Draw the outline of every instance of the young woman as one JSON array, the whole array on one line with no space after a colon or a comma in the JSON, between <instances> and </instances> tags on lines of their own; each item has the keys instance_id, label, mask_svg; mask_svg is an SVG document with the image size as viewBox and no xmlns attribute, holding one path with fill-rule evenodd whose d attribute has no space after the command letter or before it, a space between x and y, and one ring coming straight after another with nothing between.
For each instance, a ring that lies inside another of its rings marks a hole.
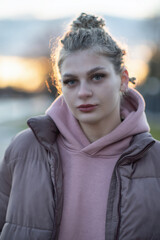
<instances>
[{"instance_id":1,"label":"young woman","mask_svg":"<svg viewBox=\"0 0 160 240\"><path fill-rule=\"evenodd\" d=\"M129 78L123 59L125 53L112 38L105 28L104 20L91 15L82 13L72 24L69 30L61 40L57 64L59 69L62 94L53 103L44 116L39 116L28 120L29 129L18 134L8 148L0 168L0 240L56 240L152 240L159 240L160 236L160 144L150 134L144 110L145 106L142 96L135 90L128 87L128 80L133 82L134 78Z\"/></svg>"}]
</instances>

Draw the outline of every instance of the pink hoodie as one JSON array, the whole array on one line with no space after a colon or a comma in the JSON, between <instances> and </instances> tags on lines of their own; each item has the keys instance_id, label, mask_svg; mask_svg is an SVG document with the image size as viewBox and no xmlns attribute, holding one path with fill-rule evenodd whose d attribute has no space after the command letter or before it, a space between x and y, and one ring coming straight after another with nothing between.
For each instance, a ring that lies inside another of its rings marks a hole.
<instances>
[{"instance_id":1,"label":"pink hoodie","mask_svg":"<svg viewBox=\"0 0 160 240\"><path fill-rule=\"evenodd\" d=\"M142 97L135 89L129 89L127 96L124 99L121 105L121 115L124 119L124 121L110 133L94 142L90 143L86 136L85 136L78 123L68 108L62 95L55 101L47 111L47 112L56 124L60 132L58 139L58 145L62 163L64 178L64 204L60 229L59 240L105 240L105 224L108 194L112 173L115 165L120 156L129 145L133 135L143 132L149 131L149 127L144 112L145 105Z\"/></svg>"}]
</instances>

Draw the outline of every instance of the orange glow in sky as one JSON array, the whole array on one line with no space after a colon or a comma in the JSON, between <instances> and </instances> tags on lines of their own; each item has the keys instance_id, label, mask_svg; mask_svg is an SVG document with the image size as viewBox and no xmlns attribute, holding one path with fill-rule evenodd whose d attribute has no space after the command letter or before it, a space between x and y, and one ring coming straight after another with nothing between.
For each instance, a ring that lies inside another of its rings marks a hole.
<instances>
[{"instance_id":1,"label":"orange glow in sky","mask_svg":"<svg viewBox=\"0 0 160 240\"><path fill-rule=\"evenodd\" d=\"M12 57L4 56L0 56L0 88L4 88L8 86L16 88L25 90L26 91L33 92L39 89L40 88L45 77L48 72L48 67L47 60L44 58L36 59L32 59L16 57L10 56Z\"/></svg>"},{"instance_id":2,"label":"orange glow in sky","mask_svg":"<svg viewBox=\"0 0 160 240\"><path fill-rule=\"evenodd\" d=\"M127 64L127 68L129 73L129 77L136 77L136 85L142 85L144 83L149 72L149 69L148 64L143 61L139 59L131 60L132 59L128 60Z\"/></svg>"},{"instance_id":3,"label":"orange glow in sky","mask_svg":"<svg viewBox=\"0 0 160 240\"><path fill-rule=\"evenodd\" d=\"M136 85L141 85L145 83L147 76L149 72L149 68L148 64L151 58L153 53L151 49L146 45L137 45L129 49L129 51L126 58L126 65L129 73L129 77L136 77Z\"/></svg>"}]
</instances>

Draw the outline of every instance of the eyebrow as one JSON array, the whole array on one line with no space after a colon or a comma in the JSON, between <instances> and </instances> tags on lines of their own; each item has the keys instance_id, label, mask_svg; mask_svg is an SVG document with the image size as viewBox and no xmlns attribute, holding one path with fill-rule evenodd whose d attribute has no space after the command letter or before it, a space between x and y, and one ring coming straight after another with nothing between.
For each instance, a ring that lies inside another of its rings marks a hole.
<instances>
[{"instance_id":1,"label":"eyebrow","mask_svg":"<svg viewBox=\"0 0 160 240\"><path fill-rule=\"evenodd\" d=\"M92 69L87 72L87 74L88 76L99 70L103 70L106 68L102 67L96 67ZM68 73L67 73L62 76L64 77L76 77L76 75Z\"/></svg>"}]
</instances>

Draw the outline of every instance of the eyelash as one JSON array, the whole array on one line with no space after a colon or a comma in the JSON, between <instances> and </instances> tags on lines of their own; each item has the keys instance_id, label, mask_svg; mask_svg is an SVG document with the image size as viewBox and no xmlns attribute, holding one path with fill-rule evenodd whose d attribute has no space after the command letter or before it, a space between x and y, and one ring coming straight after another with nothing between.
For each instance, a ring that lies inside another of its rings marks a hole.
<instances>
[{"instance_id":1,"label":"eyelash","mask_svg":"<svg viewBox=\"0 0 160 240\"><path fill-rule=\"evenodd\" d=\"M67 80L63 80L63 84L66 85L70 86L70 88L73 84L74 86L77 80L75 79L65 79ZM91 76L91 80L94 80L95 77L100 77L100 79L98 80L100 80L106 76L106 74L102 73L97 73ZM97 81L96 79L95 81Z\"/></svg>"},{"instance_id":2,"label":"eyelash","mask_svg":"<svg viewBox=\"0 0 160 240\"><path fill-rule=\"evenodd\" d=\"M93 75L92 78L92 79L98 76L99 78L100 76L100 80L106 76L104 73L97 73ZM96 79L96 81L97 81L97 80Z\"/></svg>"},{"instance_id":3,"label":"eyelash","mask_svg":"<svg viewBox=\"0 0 160 240\"><path fill-rule=\"evenodd\" d=\"M74 82L74 84L76 80L72 79L74 80L67 79L69 80L64 80L63 83L65 85L69 85L67 86L75 85L73 84L70 85L71 82Z\"/></svg>"}]
</instances>

